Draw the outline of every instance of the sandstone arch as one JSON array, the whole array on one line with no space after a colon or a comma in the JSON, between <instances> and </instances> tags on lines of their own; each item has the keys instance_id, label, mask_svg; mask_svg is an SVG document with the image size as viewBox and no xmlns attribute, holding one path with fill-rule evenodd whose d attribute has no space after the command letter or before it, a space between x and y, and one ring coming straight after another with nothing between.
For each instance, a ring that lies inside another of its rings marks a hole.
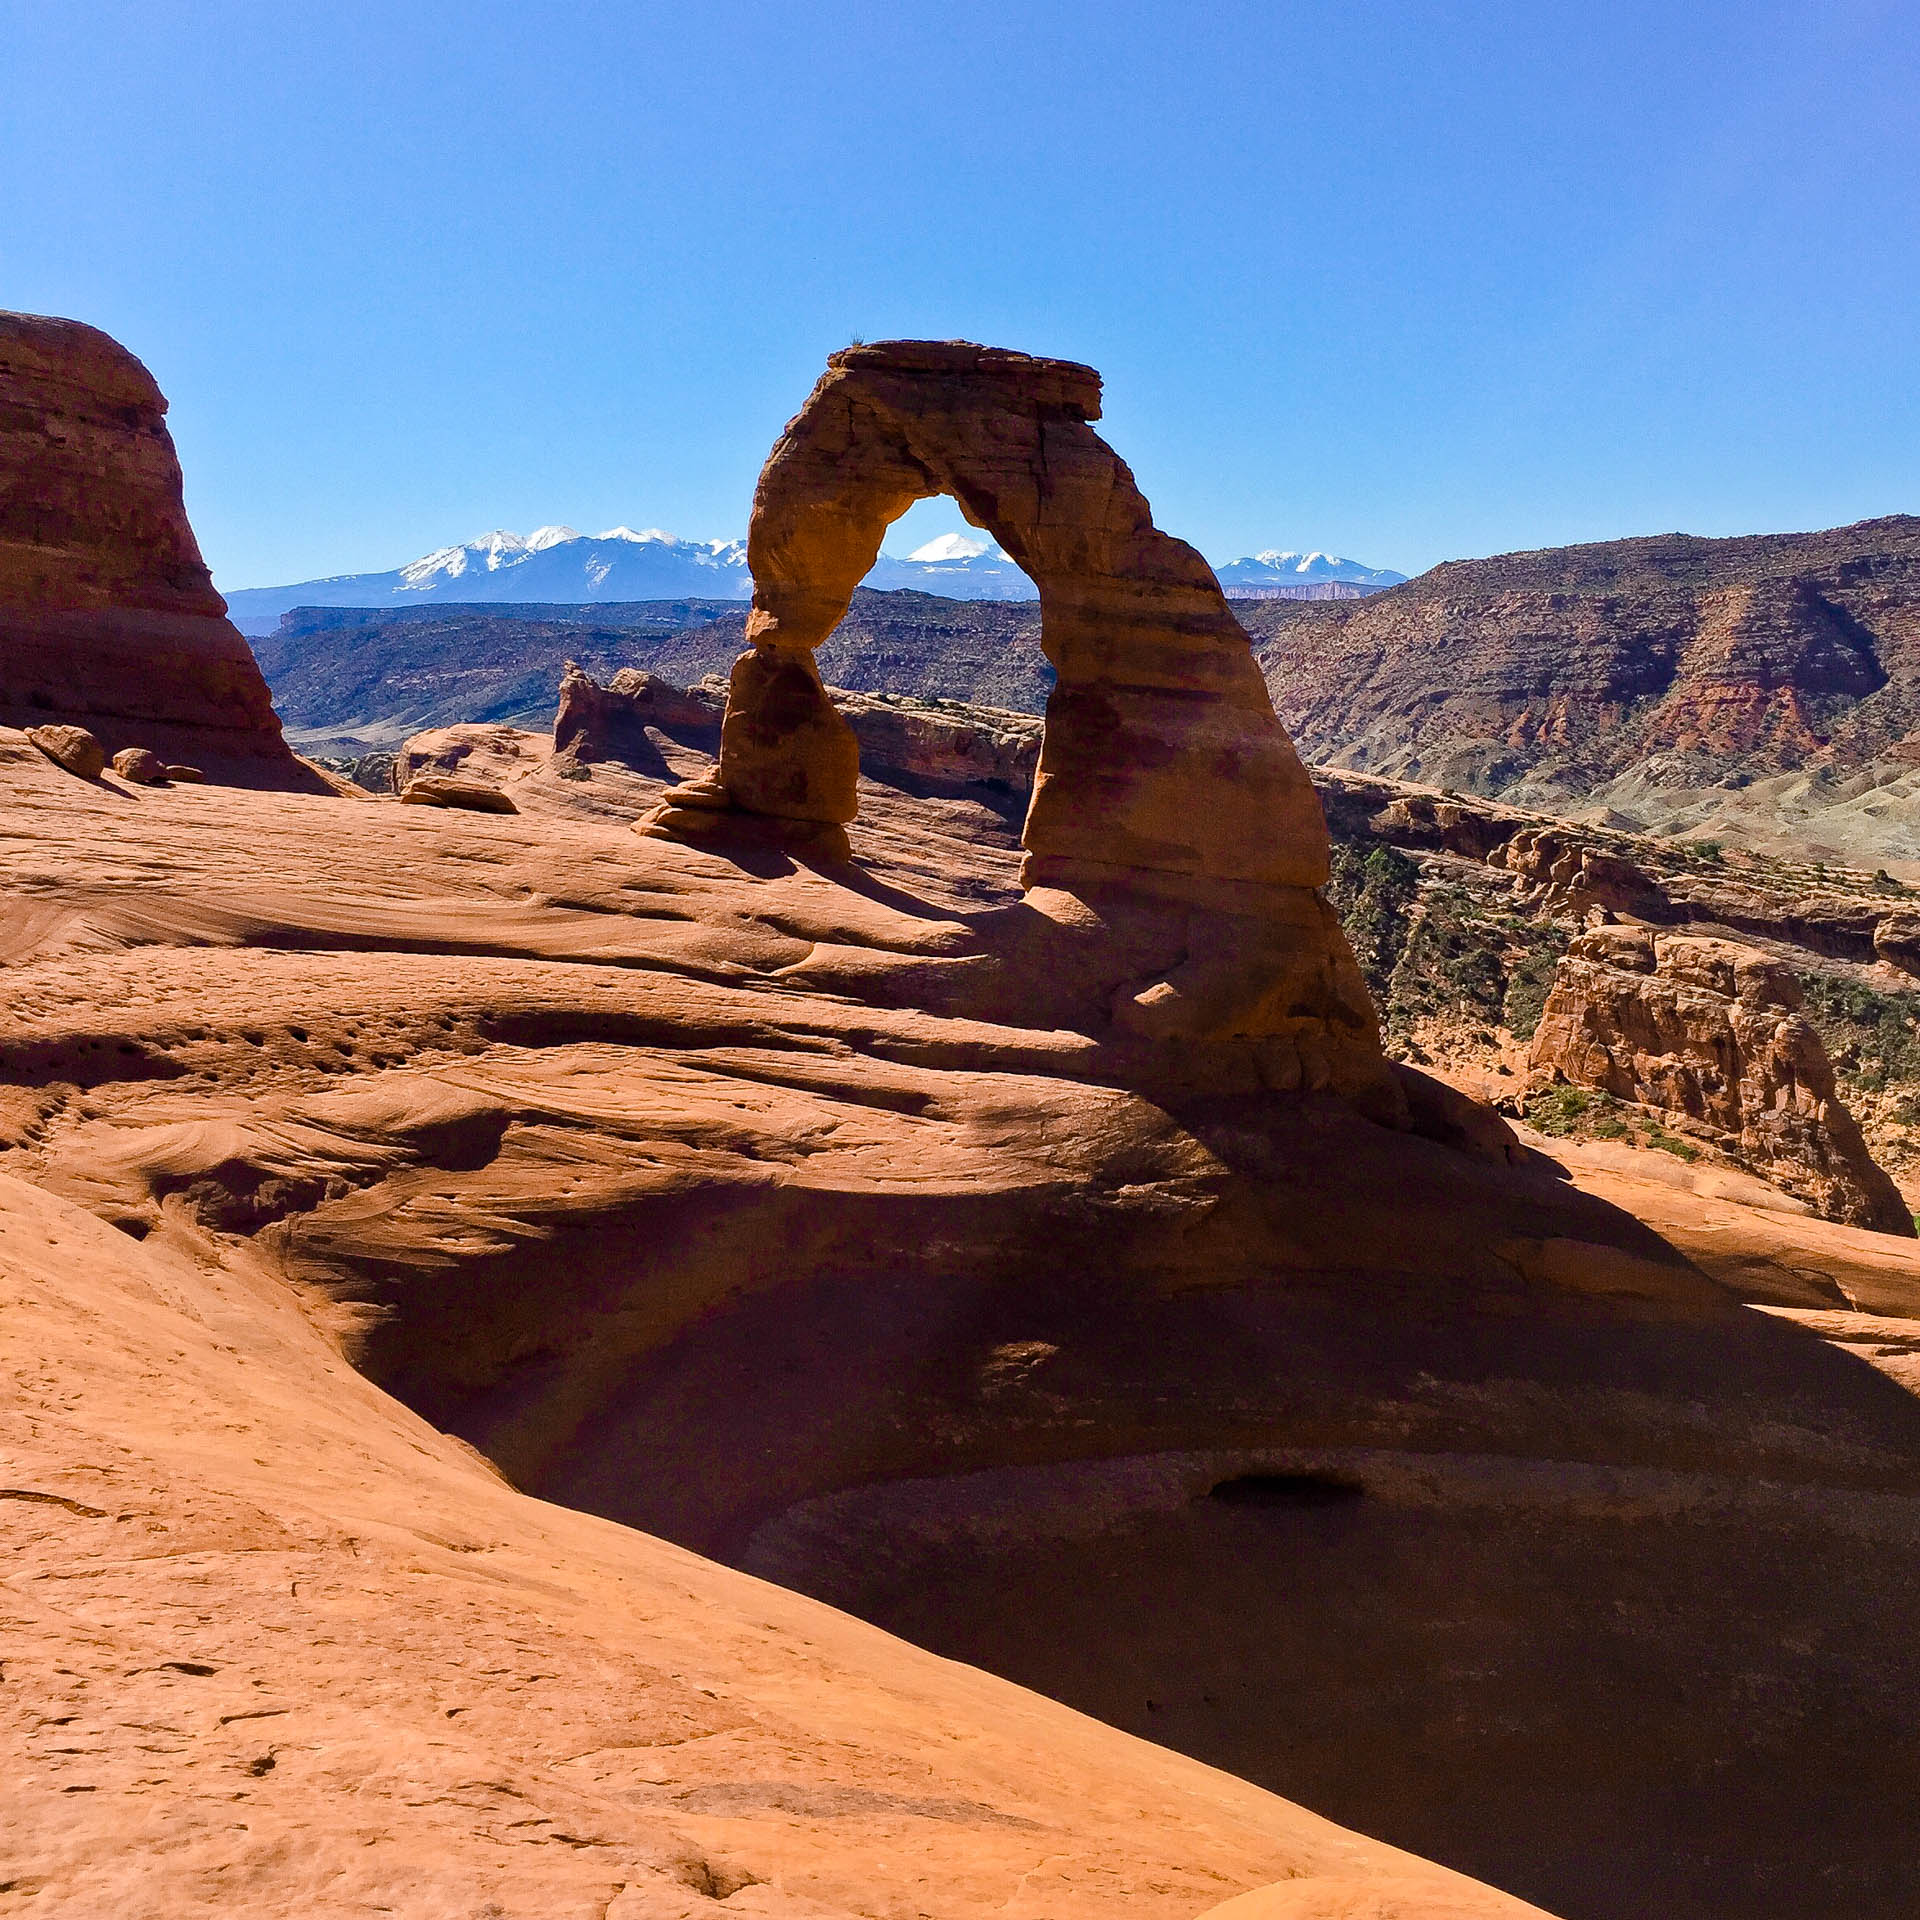
<instances>
[{"instance_id":1,"label":"sandstone arch","mask_svg":"<svg viewBox=\"0 0 1920 1920\"><path fill-rule=\"evenodd\" d=\"M689 798L789 820L839 825L855 817L856 748L822 690L812 654L837 625L891 522L918 498L947 493L1020 564L1040 589L1044 648L1058 674L1024 838L1036 880L1087 866L1265 884L1317 886L1326 880L1327 838L1317 799L1269 701L1246 638L1201 556L1157 528L1130 471L1088 423L1100 417L1100 376L1082 365L960 343L888 342L840 351L769 457L756 492L748 544L755 589L746 653L734 670L717 780Z\"/></svg>"},{"instance_id":2,"label":"sandstone arch","mask_svg":"<svg viewBox=\"0 0 1920 1920\"><path fill-rule=\"evenodd\" d=\"M887 526L917 499L944 492L1007 550L1040 589L1043 647L1056 672L1023 840L1028 899L1102 900L1101 934L1084 942L1089 967L1110 966L1101 999L1120 1042L1179 1043L1217 1060L1222 1045L1274 1087L1345 1087L1397 1109L1371 1006L1338 924L1316 891L1328 877L1329 838L1317 796L1274 711L1245 635L1202 557L1157 527L1129 469L1089 424L1100 416L1100 376L1087 366L964 343L893 341L839 351L769 457L757 487L748 538L754 593L746 651L733 667L718 766L710 777L672 790L643 830L695 840L737 830L742 822L844 858L844 825L856 817L858 757L854 736L825 693L814 658L874 561Z\"/></svg>"}]
</instances>

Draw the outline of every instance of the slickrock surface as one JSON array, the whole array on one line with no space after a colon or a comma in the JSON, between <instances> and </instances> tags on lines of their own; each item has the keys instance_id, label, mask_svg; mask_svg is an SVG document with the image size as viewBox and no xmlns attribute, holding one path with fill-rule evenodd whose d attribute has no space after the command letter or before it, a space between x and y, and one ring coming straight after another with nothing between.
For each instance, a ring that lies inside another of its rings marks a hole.
<instances>
[{"instance_id":1,"label":"slickrock surface","mask_svg":"<svg viewBox=\"0 0 1920 1920\"><path fill-rule=\"evenodd\" d=\"M1607 926L1578 938L1562 960L1531 1048L1535 1071L1678 1116L1768 1180L1808 1199L1824 1218L1913 1237L1913 1216L1890 1178L1872 1160L1856 1123L1835 1094L1833 1069L1816 1031L1802 1015L1803 995L1791 971L1760 950L1721 940Z\"/></svg>"},{"instance_id":2,"label":"slickrock surface","mask_svg":"<svg viewBox=\"0 0 1920 1920\"><path fill-rule=\"evenodd\" d=\"M185 514L179 465L164 423L166 403L145 366L104 334L72 321L0 312L0 723L23 728L57 720L86 726L111 752L142 745L236 783L322 791L325 783L288 751L259 669L212 584Z\"/></svg>"},{"instance_id":3,"label":"slickrock surface","mask_svg":"<svg viewBox=\"0 0 1920 1920\"><path fill-rule=\"evenodd\" d=\"M182 1208L140 1244L43 1191L0 1175L0 1309L7 1327L3 1446L6 1821L0 1823L0 1899L22 1914L538 1914L544 1920L938 1914L1188 1916L1248 1886L1285 1877L1333 1901L1377 1885L1410 1920L1522 1920L1534 1910L1352 1834L1249 1786L661 1542L513 1493L483 1463L356 1376L258 1255L195 1229Z\"/></svg>"},{"instance_id":4,"label":"slickrock surface","mask_svg":"<svg viewBox=\"0 0 1920 1920\"><path fill-rule=\"evenodd\" d=\"M293 1914L359 1899L597 1913L623 1883L643 1913L755 1876L726 1906L809 1898L849 1913L1188 1913L1296 1871L1334 1880L1420 1872L1345 1835L1314 1852L1294 1812L814 1610L595 1521L528 1504L376 1392L484 1451L523 1489L792 1583L1568 1916L1906 1916L1920 1891L1909 1820L1920 1681L1907 1627L1920 1561L1920 1408L1860 1335L1741 1306L1634 1221L1534 1164L1516 1169L1374 1123L1331 1096L1139 1088L1112 1019L1113 928L1036 912L1001 813L863 781L852 868L640 838L630 823L711 762L656 728L661 775L555 757L515 782L511 817L187 787L86 786L0 733L3 1171L37 1192L34 1320L6 1309L16 1487L96 1509L0 1502L34 1556L3 1594L39 1624L16 1740L35 1739L32 1873L141 1911L154 1834L178 1844L168 1882ZM86 1547L77 1529L157 1522L164 1548Z\"/></svg>"},{"instance_id":5,"label":"slickrock surface","mask_svg":"<svg viewBox=\"0 0 1920 1920\"><path fill-rule=\"evenodd\" d=\"M531 779L525 812L505 819L214 789L82 789L15 735L0 734L7 914L0 1314L5 1319L6 1777L0 1880L35 1912L538 1912L544 1915L1194 1914L1251 1886L1301 1876L1335 1902L1376 1880L1409 1920L1534 1912L1242 1784L625 1528L529 1500L352 1370L347 1354L434 1403L505 1385L519 1415L483 1419L501 1456L560 1456L631 1371L736 1300L804 1296L834 1269L833 1241L879 1239L925 1264L937 1322L968 1296L967 1265L1033 1208L1073 1218L1111 1194L1128 1237L1160 1238L1203 1203L1209 1160L1153 1107L1070 1074L1085 1038L889 1006L943 965L966 966L965 889L941 893L926 849L962 865L978 808L929 801L921 836L871 829L866 890L788 867L762 876L627 830L661 787L603 767L586 783ZM752 1503L768 1466L813 1489L896 1447L885 1395L914 1381L896 1319L897 1280L878 1281L844 1356L868 1374L865 1395L825 1379L807 1417L779 1400L790 1344L776 1343L726 1394L733 1411L786 1432L770 1458L693 1414L675 1443ZM374 1294L346 1274L367 1253L408 1300L385 1342ZM838 952L869 970L865 1005L808 978ZM980 857L1017 898L1006 848ZM663 1456L646 1478L667 1493L682 1471ZM939 1220L975 1245L921 1238Z\"/></svg>"}]
</instances>

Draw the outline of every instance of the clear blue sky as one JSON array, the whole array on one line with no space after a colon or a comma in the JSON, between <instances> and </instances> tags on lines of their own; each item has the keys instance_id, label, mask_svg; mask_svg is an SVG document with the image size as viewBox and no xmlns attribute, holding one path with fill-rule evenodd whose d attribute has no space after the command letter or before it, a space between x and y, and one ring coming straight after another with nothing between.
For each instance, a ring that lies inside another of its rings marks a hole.
<instances>
[{"instance_id":1,"label":"clear blue sky","mask_svg":"<svg viewBox=\"0 0 1920 1920\"><path fill-rule=\"evenodd\" d=\"M235 588L390 565L490 526L653 524L702 537L742 532L757 466L831 350L853 336L961 336L1092 361L1108 378L1108 431L1169 527L1218 559L1271 544L1316 546L1413 571L1446 557L1677 527L1707 533L1809 527L1920 507L1920 18L1910 0L1661 4L1080 4L468 4L0 0L0 305L88 319L140 353L170 395L194 519L219 583Z\"/></svg>"}]
</instances>

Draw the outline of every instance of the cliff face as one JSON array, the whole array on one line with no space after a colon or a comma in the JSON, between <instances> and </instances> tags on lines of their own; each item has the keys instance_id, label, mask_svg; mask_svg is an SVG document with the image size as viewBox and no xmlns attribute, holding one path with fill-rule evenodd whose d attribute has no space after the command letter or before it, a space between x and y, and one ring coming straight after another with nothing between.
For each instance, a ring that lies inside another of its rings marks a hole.
<instances>
[{"instance_id":1,"label":"cliff face","mask_svg":"<svg viewBox=\"0 0 1920 1920\"><path fill-rule=\"evenodd\" d=\"M1803 1016L1804 996L1790 969L1760 950L1717 939L1608 925L1578 938L1561 962L1531 1050L1534 1068L1570 1083L1669 1114L1694 1127L1732 1158L1806 1201L1826 1219L1913 1238L1914 1220L1891 1178L1872 1161L1859 1128L1836 1093L1833 1069L1816 1030Z\"/></svg>"},{"instance_id":2,"label":"cliff face","mask_svg":"<svg viewBox=\"0 0 1920 1920\"><path fill-rule=\"evenodd\" d=\"M1874 769L1883 787L1909 776L1920 761L1920 518L1895 517L1822 533L1710 541L1677 535L1446 564L1401 587L1345 605L1263 604L1242 609L1283 719L1310 758L1547 806L1605 803L1647 825L1665 824L1684 800L1760 824L1799 804L1818 814L1851 797L1835 785ZM1910 858L1920 852L1904 810L1899 820L1847 824L1878 839L1853 849Z\"/></svg>"},{"instance_id":3,"label":"cliff face","mask_svg":"<svg viewBox=\"0 0 1920 1920\"><path fill-rule=\"evenodd\" d=\"M105 335L73 321L0 313L0 723L25 727L61 720L86 726L111 752L138 745L241 784L316 787L321 783L286 748L265 681L212 584L185 514L180 468L165 423L166 403L146 367Z\"/></svg>"}]
</instances>

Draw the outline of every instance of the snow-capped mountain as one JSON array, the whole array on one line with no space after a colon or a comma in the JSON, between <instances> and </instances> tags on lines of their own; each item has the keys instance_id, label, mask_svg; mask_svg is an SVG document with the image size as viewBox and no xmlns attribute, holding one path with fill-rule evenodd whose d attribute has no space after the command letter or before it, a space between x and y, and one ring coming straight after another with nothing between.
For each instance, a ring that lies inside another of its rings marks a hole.
<instances>
[{"instance_id":1,"label":"snow-capped mountain","mask_svg":"<svg viewBox=\"0 0 1920 1920\"><path fill-rule=\"evenodd\" d=\"M1033 583L1001 548L985 538L952 531L926 543L902 559L883 554L862 584L875 591L909 589L954 598L978 600L1029 600L1038 596Z\"/></svg>"},{"instance_id":2,"label":"snow-capped mountain","mask_svg":"<svg viewBox=\"0 0 1920 1920\"><path fill-rule=\"evenodd\" d=\"M1272 549L1217 565L1215 571L1223 587L1285 586L1299 587L1335 581L1380 589L1402 583L1408 576L1389 569L1372 569L1350 560L1326 553Z\"/></svg>"},{"instance_id":3,"label":"snow-capped mountain","mask_svg":"<svg viewBox=\"0 0 1920 1920\"><path fill-rule=\"evenodd\" d=\"M591 603L693 598L744 599L752 594L743 541L692 541L657 529L635 530L624 525L588 536L566 526L549 525L525 535L499 529L438 550L388 571L331 577L280 587L235 590L227 595L234 622L254 634L270 632L282 613L295 606L390 607L438 600L454 603Z\"/></svg>"},{"instance_id":4,"label":"snow-capped mountain","mask_svg":"<svg viewBox=\"0 0 1920 1920\"><path fill-rule=\"evenodd\" d=\"M497 529L386 571L330 577L286 586L235 590L227 596L235 624L256 635L272 632L281 614L296 606L385 607L429 602L586 604L691 598L746 599L752 591L744 540L693 541L658 529L635 530L623 525L589 536L563 525L547 525L525 535ZM986 538L956 531L935 538L903 558L883 554L863 584L878 590L908 589L968 600L1024 600L1036 597L1034 585L1003 550ZM1347 582L1364 591L1395 584L1405 577L1322 553L1271 550L1218 567L1220 582L1231 591L1305 588L1324 582Z\"/></svg>"}]
</instances>

